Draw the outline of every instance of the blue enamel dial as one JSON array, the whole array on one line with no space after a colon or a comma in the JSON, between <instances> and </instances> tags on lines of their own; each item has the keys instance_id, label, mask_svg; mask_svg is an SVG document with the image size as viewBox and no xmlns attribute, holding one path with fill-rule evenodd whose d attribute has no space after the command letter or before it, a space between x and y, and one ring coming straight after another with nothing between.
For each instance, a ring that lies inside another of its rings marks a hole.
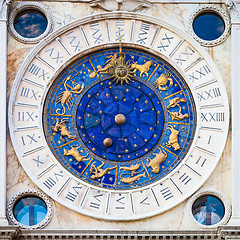
<instances>
[{"instance_id":1,"label":"blue enamel dial","mask_svg":"<svg viewBox=\"0 0 240 240\"><path fill-rule=\"evenodd\" d=\"M110 189L131 189L148 185L164 177L179 165L186 155L192 143L196 127L196 110L192 95L186 83L180 74L168 63L159 57L141 50L123 47L123 54L119 52L118 48L106 49L83 56L78 59L65 68L52 84L47 94L43 110L43 123L46 140L48 145L56 159L71 173L84 181L97 186Z\"/></svg>"}]
</instances>

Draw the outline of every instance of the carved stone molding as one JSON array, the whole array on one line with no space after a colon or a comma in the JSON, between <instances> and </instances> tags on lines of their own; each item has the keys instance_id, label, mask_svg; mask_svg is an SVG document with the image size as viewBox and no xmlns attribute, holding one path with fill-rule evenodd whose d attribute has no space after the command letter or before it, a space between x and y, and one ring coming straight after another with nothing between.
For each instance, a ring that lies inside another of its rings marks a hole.
<instances>
[{"instance_id":1,"label":"carved stone molding","mask_svg":"<svg viewBox=\"0 0 240 240\"><path fill-rule=\"evenodd\" d=\"M40 192L41 191L26 189L28 190L24 190L17 193L10 198L7 204L7 215L10 222L14 225L18 226L23 229L27 229L29 230L42 228L44 227L51 221L53 213L53 206L51 201L49 197L47 197L44 193ZM13 210L14 206L19 199L27 196L33 196L41 198L45 203L47 206L47 214L43 221L35 225L29 226L24 225L17 221L15 217L14 218Z\"/></svg>"},{"instance_id":2,"label":"carved stone molding","mask_svg":"<svg viewBox=\"0 0 240 240\"><path fill-rule=\"evenodd\" d=\"M91 0L90 2L90 6L93 8L99 8L109 12L114 11L128 11L133 12L140 11L144 9L149 8L151 7L151 3L149 1L145 0Z\"/></svg>"},{"instance_id":3,"label":"carved stone molding","mask_svg":"<svg viewBox=\"0 0 240 240\"><path fill-rule=\"evenodd\" d=\"M33 43L37 43L44 38L50 33L52 32L53 26L52 14L44 4L37 2L21 2L23 3L19 3L11 12L9 16L8 25L8 29L11 35L17 40L24 43L28 43L32 44ZM47 19L48 24L46 29L44 33L37 37L33 38L27 38L22 36L15 30L14 25L14 20L18 13L19 13L25 10L35 10L39 11L44 14L44 15Z\"/></svg>"},{"instance_id":4,"label":"carved stone molding","mask_svg":"<svg viewBox=\"0 0 240 240\"><path fill-rule=\"evenodd\" d=\"M229 220L231 215L231 206L230 202L226 196L221 192L214 189L202 189L194 194L188 201L186 206L186 210L191 221L197 228L202 229L212 229L216 228L221 225L225 225ZM225 213L224 214L223 218L217 224L211 225L203 225L196 221L192 213L192 206L194 203L199 197L205 196L208 195L214 196L221 200L224 206Z\"/></svg>"},{"instance_id":5,"label":"carved stone molding","mask_svg":"<svg viewBox=\"0 0 240 240\"><path fill-rule=\"evenodd\" d=\"M215 46L220 44L225 41L228 36L229 36L231 27L231 21L229 16L227 12L223 9L215 5L209 4L211 5L204 5L197 8L190 17L189 19L188 26L188 30L193 38L197 41L203 46ZM222 35L218 38L210 41L204 40L198 37L193 30L193 23L196 17L205 12L214 12L218 14L223 20L225 24L225 29Z\"/></svg>"},{"instance_id":6,"label":"carved stone molding","mask_svg":"<svg viewBox=\"0 0 240 240\"><path fill-rule=\"evenodd\" d=\"M227 3L227 5L231 12L232 22L233 23L240 23L240 7L238 3L237 4L235 0L228 0Z\"/></svg>"},{"instance_id":7,"label":"carved stone molding","mask_svg":"<svg viewBox=\"0 0 240 240\"><path fill-rule=\"evenodd\" d=\"M7 19L8 11L8 5L10 5L12 1L13 0L0 0L0 20L4 19L5 20Z\"/></svg>"}]
</instances>

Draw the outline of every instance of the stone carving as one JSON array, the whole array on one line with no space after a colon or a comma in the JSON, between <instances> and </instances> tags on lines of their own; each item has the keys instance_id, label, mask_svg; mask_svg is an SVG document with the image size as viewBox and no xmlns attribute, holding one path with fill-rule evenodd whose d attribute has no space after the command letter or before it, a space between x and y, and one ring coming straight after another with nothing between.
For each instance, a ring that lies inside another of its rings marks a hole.
<instances>
[{"instance_id":1,"label":"stone carving","mask_svg":"<svg viewBox=\"0 0 240 240\"><path fill-rule=\"evenodd\" d=\"M114 11L128 11L133 12L140 11L144 9L149 8L151 7L151 3L149 1L145 0L94 0L90 1L90 7L95 8L99 8L105 11L109 11L107 12Z\"/></svg>"},{"instance_id":2,"label":"stone carving","mask_svg":"<svg viewBox=\"0 0 240 240\"><path fill-rule=\"evenodd\" d=\"M12 1L13 0L0 0L0 19L7 19L8 7L8 5L10 5Z\"/></svg>"}]
</instances>

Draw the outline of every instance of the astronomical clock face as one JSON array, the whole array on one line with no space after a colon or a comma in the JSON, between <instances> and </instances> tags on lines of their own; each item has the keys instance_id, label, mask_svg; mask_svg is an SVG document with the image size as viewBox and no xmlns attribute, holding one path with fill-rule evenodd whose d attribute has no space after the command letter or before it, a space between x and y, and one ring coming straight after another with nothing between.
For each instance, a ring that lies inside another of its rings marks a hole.
<instances>
[{"instance_id":1,"label":"astronomical clock face","mask_svg":"<svg viewBox=\"0 0 240 240\"><path fill-rule=\"evenodd\" d=\"M202 185L214 169L222 153L226 140L228 125L228 105L226 93L220 75L209 57L184 34L161 22L135 14L133 19L123 15L115 19L113 14L98 15L94 22L86 18L67 26L37 46L23 65L16 79L11 96L9 112L11 136L18 156L25 170L39 187L58 202L78 212L98 218L117 220L139 219L158 214L178 204L188 197Z\"/></svg>"}]
</instances>

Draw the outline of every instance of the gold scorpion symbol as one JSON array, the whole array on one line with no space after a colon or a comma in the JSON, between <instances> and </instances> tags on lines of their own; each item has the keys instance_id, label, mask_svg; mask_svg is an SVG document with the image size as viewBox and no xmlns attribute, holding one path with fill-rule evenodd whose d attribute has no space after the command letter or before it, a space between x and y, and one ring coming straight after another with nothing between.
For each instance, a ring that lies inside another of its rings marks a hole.
<instances>
[{"instance_id":1,"label":"gold scorpion symbol","mask_svg":"<svg viewBox=\"0 0 240 240\"><path fill-rule=\"evenodd\" d=\"M65 104L67 105L68 110L70 110L73 104L73 100L72 93L79 94L83 91L84 87L84 84L80 85L81 84L74 83L72 80L72 83L74 87L70 87L67 83L70 79L70 75L65 81L64 83L65 91L64 91L57 95L57 100L56 98L55 104L56 106L59 102L60 103L63 109L63 113L59 113L59 111L62 109L58 108L56 111L56 113L60 116L64 115L66 113ZM69 87L72 90L68 90Z\"/></svg>"}]
</instances>

